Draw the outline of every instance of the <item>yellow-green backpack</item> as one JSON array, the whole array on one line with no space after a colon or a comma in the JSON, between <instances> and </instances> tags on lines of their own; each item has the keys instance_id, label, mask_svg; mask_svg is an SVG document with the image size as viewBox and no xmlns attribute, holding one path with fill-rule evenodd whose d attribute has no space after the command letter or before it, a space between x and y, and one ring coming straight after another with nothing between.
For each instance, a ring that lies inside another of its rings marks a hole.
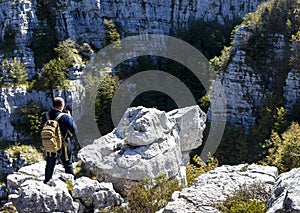
<instances>
[{"instance_id":1,"label":"yellow-green backpack","mask_svg":"<svg viewBox=\"0 0 300 213\"><path fill-rule=\"evenodd\" d=\"M43 149L46 154L57 153L57 151L61 149L62 147L63 142L63 138L61 134L59 124L58 122L59 120L65 113L61 113L53 120L51 120L49 116L49 112L47 112L46 115L47 120L42 129L41 134L42 143Z\"/></svg>"}]
</instances>

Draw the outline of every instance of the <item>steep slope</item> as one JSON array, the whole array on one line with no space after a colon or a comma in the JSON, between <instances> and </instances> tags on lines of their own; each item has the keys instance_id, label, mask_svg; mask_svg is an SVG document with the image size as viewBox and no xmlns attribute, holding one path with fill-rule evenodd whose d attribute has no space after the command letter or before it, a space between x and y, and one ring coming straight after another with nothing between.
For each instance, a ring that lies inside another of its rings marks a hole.
<instances>
[{"instance_id":1,"label":"steep slope","mask_svg":"<svg viewBox=\"0 0 300 213\"><path fill-rule=\"evenodd\" d=\"M261 116L259 109L262 107L268 107L273 110L279 107L283 107L290 109L299 97L299 76L296 65L290 63L291 59L297 52L291 50L293 46L297 45L295 41L291 41L292 36L299 31L299 12L297 9L297 3L290 1L279 1L275 0L261 5L255 13L247 15L244 21L236 30L233 41L233 47L221 57L226 58L221 66L220 77L224 87L227 99L227 113L229 123L234 124L243 125L247 130L256 123L257 118Z\"/></svg>"}]
</instances>

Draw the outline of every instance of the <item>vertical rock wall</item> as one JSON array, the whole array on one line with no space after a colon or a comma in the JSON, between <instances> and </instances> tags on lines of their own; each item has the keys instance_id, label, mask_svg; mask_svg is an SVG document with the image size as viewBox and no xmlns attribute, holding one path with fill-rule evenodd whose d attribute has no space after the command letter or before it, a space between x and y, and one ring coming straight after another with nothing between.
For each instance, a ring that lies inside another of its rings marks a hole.
<instances>
[{"instance_id":1,"label":"vertical rock wall","mask_svg":"<svg viewBox=\"0 0 300 213\"><path fill-rule=\"evenodd\" d=\"M26 87L19 87L15 88L6 88L0 89L0 140L18 141L26 138L20 133L15 130L11 123L12 119L12 113L20 107L25 106L31 101L34 103L40 104L43 108L48 110L51 109L52 104L52 100L48 93L44 92L38 92L33 90L32 92L26 92ZM79 119L81 114L80 102L80 98L84 91L77 80L70 83L72 87L70 90L60 91L52 91L54 96L60 96L64 98L66 102L66 106L68 105L72 107L74 113L73 116L75 121Z\"/></svg>"}]
</instances>

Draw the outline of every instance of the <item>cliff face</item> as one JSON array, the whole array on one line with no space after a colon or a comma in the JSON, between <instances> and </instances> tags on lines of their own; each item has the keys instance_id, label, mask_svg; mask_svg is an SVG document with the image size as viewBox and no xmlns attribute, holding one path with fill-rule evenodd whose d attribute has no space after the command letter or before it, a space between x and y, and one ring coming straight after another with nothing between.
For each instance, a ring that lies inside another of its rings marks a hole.
<instances>
[{"instance_id":1,"label":"cliff face","mask_svg":"<svg viewBox=\"0 0 300 213\"><path fill-rule=\"evenodd\" d=\"M258 0L254 1L248 0L239 1L235 0L207 0L203 1L195 0L168 0L164 1L152 0L120 0L116 1L102 0L71 0L65 1L61 0L57 1L29 0L9 0L0 2L0 59L15 57L22 60L31 79L37 71L36 63L38 57L45 52L51 42L53 37L56 41L70 38L78 42L86 42L94 47L101 48L106 34L106 29L105 20L112 20L116 25L122 37L134 34L149 33L164 34L168 35L175 31L181 27L187 26L189 21L193 19L202 19L206 21L217 20L221 23L239 16L240 17L249 12L254 11L263 0ZM49 108L49 100L47 100L45 93L27 93L26 91L8 90L3 89L1 93L0 121L1 139L14 140L21 136L14 129L11 124L11 114L14 109L28 101L33 100ZM69 102L74 106L79 108L78 98L80 94L73 91L71 100L78 100Z\"/></svg>"},{"instance_id":2,"label":"cliff face","mask_svg":"<svg viewBox=\"0 0 300 213\"><path fill-rule=\"evenodd\" d=\"M34 56L32 51L29 47L32 38L33 30L39 26L39 22L36 15L36 1L20 0L22 1L1 1L0 6L0 33L1 37L0 41L1 51L0 57L1 61L4 57L8 57L5 53L13 51L13 55L18 58L23 62L26 67L27 71L31 77L35 74L35 69Z\"/></svg>"},{"instance_id":3,"label":"cliff face","mask_svg":"<svg viewBox=\"0 0 300 213\"><path fill-rule=\"evenodd\" d=\"M262 107L266 108L283 107L288 110L291 110L299 97L300 82L299 73L296 63L290 63L297 53L296 41L290 38L299 30L299 13L294 7L293 3L284 3L284 1L275 1L267 4L263 4L253 16L253 18L246 19L237 29L234 36L232 48L228 57L228 62L224 68L220 73L220 78L225 90L227 101L227 114L228 122L232 124L242 124L248 132L250 127L254 125L256 120L260 115L259 109ZM283 6L288 8L276 17L274 11Z\"/></svg>"},{"instance_id":4,"label":"cliff face","mask_svg":"<svg viewBox=\"0 0 300 213\"><path fill-rule=\"evenodd\" d=\"M118 31L122 37L135 34L151 33L164 34L168 35L175 32L178 28L187 26L191 19L202 19L206 21L217 20L221 23L234 18L256 10L257 6L264 1L254 1L246 0L240 1L226 0L222 1L212 0L208 1L186 0L167 0L162 2L157 0L137 0L131 1L127 0L111 1L106 0L58 1L36 1L21 0L17 1L1 1L0 6L0 43L1 49L0 59L11 56L10 50L14 50L13 55L21 60L25 65L30 78L37 72L35 59L39 56L33 49L38 30L49 26L51 31L42 31L43 36L38 47L42 52L45 44L47 45L50 34L55 34L56 39L61 40L70 38L78 42L86 42L95 47L99 48L103 47L103 40L106 36L106 27L105 20L112 20L116 25ZM253 54L248 47L254 30L252 25L240 26L237 30L233 41L234 45L231 52L230 61L225 69L219 74L227 97L227 112L228 122L234 124L241 124L248 129L254 124L258 109L266 98L280 87L283 91L285 108L290 109L300 95L299 74L294 70L287 71L281 78L286 79L284 83L277 83L281 68L272 62L283 60L291 46L290 38L282 33L273 33L267 34L265 39L269 49L269 53L265 53L265 57L269 54L269 59L261 57L265 62L265 68L257 67L259 53L252 62ZM10 125L8 121L10 111L5 109L19 104L13 104L9 101L4 102L5 98L2 98L2 113L1 118L3 130ZM6 137L11 138L13 132L9 130ZM19 97L18 93L11 97Z\"/></svg>"},{"instance_id":5,"label":"cliff face","mask_svg":"<svg viewBox=\"0 0 300 213\"><path fill-rule=\"evenodd\" d=\"M250 12L255 11L256 8L263 0L252 1L248 0L239 1L227 0L222 1L216 0L208 0L204 1L192 0L168 0L164 1L152 0L125 0L111 1L107 0L55 1L32 0L10 0L0 2L0 28L1 42L5 44L10 43L11 48L15 49L14 55L19 57L26 66L29 72L34 72L34 56L31 47L33 37L36 29L40 29L46 26L50 26L52 35L56 33L59 40L70 38L76 41L86 42L98 48L102 48L102 41L105 36L105 28L104 19L111 20L116 24L123 36L144 33L170 34L180 27L186 26L191 19L202 19L206 21L217 20L222 23L227 20L231 20L236 17L241 17Z\"/></svg>"},{"instance_id":6,"label":"cliff face","mask_svg":"<svg viewBox=\"0 0 300 213\"><path fill-rule=\"evenodd\" d=\"M222 24L226 20L231 20L236 17L242 16L251 11L255 11L256 7L263 1L261 0L252 1L248 0L239 1L225 0L226 1L212 0L199 1L195 0L167 0L163 1L155 0L127 0L117 1L101 0L96 1L86 0L84 1L58 1L57 6L56 29L62 38L66 38L71 37L74 41L82 40L91 43L97 47L101 47L101 42L105 35L105 30L104 19L110 19L118 25L119 29L124 35L141 34L145 33L168 34L175 32L179 27L186 26L191 19L202 19L206 21L217 20Z\"/></svg>"},{"instance_id":7,"label":"cliff face","mask_svg":"<svg viewBox=\"0 0 300 213\"><path fill-rule=\"evenodd\" d=\"M12 123L15 118L14 114L16 110L28 105L29 102L38 103L43 109L48 110L52 107L52 100L50 96L45 92L40 92L34 91L30 93L26 92L26 87L18 87L16 88L6 88L0 89L0 140L17 141L28 138L16 131ZM53 91L53 95L57 95L63 97L65 100L67 105L71 106L74 111L74 116L75 120L79 119L81 111L80 104L80 97L82 94L82 87L78 86L78 82L75 81L71 83L72 87L70 90L62 91Z\"/></svg>"},{"instance_id":8,"label":"cliff face","mask_svg":"<svg viewBox=\"0 0 300 213\"><path fill-rule=\"evenodd\" d=\"M295 71L291 71L287 76L282 70L280 64L284 59L290 44L286 35L282 34L268 34L265 39L265 41L271 41L267 44L268 48L268 53L263 53L267 58L269 53L270 59L268 60L262 56L257 55L253 56L251 51L246 50L249 46L250 39L253 34L253 30L252 26L240 26L237 30L233 42L234 44L231 52L230 61L225 69L221 72L220 77L222 83L226 94L227 106L227 114L228 122L232 124L241 124L248 130L255 122L259 107L263 106L263 101L267 101L272 93L276 93L283 88L283 82L279 82L278 78L281 77L286 80L285 89L282 96L286 98L286 108L291 109L292 105L299 96L299 94L295 91L299 91L299 75L297 75ZM263 66L259 66L258 63L263 63ZM257 47L257 51L260 51Z\"/></svg>"}]
</instances>

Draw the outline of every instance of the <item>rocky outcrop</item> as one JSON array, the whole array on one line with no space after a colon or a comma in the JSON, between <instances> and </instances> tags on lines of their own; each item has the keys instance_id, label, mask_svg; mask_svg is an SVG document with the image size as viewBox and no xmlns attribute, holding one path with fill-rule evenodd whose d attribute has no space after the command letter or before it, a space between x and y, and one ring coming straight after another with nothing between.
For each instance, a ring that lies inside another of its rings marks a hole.
<instances>
[{"instance_id":1,"label":"rocky outcrop","mask_svg":"<svg viewBox=\"0 0 300 213\"><path fill-rule=\"evenodd\" d=\"M282 173L277 179L272 190L271 196L270 197L267 203L268 211L267 210L268 213L277 212L300 212L300 190L299 186L300 182L300 168L296 168L289 171L291 172Z\"/></svg>"},{"instance_id":2,"label":"rocky outcrop","mask_svg":"<svg viewBox=\"0 0 300 213\"><path fill-rule=\"evenodd\" d=\"M84 205L89 207L94 206L94 209L103 209L103 208L115 205L119 206L123 203L123 199L120 195L115 192L112 183L103 183L105 182L100 183L97 181L86 177L82 177L75 181L72 192L71 192L74 199L81 200L84 204Z\"/></svg>"},{"instance_id":3,"label":"rocky outcrop","mask_svg":"<svg viewBox=\"0 0 300 213\"><path fill-rule=\"evenodd\" d=\"M220 80L226 95L227 109L227 120L230 124L237 125L242 125L248 131L250 127L254 125L259 108L263 106L263 102L275 92L278 93L278 87L282 88L284 85L284 78L288 77L286 81L288 85L285 88L285 93L281 95L287 98L288 104L294 101L297 96L297 92L292 91L298 83L299 79L292 74L285 76L281 62L285 56L285 50L289 49L289 44L285 41L289 40L284 34L266 34L264 40L268 50L265 54L272 55L272 59L263 58L263 53L258 57L258 52L266 51L266 49L262 50L255 50L251 45L251 37L255 35L255 28L251 25L242 25L237 28L233 41L233 46L230 53L228 65L220 72ZM293 97L289 96L289 93L293 93ZM283 79L280 83L278 79Z\"/></svg>"},{"instance_id":4,"label":"rocky outcrop","mask_svg":"<svg viewBox=\"0 0 300 213\"><path fill-rule=\"evenodd\" d=\"M73 175L65 174L61 165L57 165L52 179L46 184L43 183L44 175L45 163L43 160L42 162L21 168L18 172L12 174L7 177L7 187L9 195L9 201L11 201L19 212L66 212L83 212L87 209L93 208L95 212L107 206L120 205L123 201L122 197L114 191L111 183L100 183L86 177L82 177L74 181Z\"/></svg>"},{"instance_id":5,"label":"rocky outcrop","mask_svg":"<svg viewBox=\"0 0 300 213\"><path fill-rule=\"evenodd\" d=\"M172 197L172 201L168 203L166 207L159 212L171 213L180 212L201 212L205 213L210 212L219 212L214 205L220 203L225 200L227 196L229 196L240 187L245 187L254 183L261 184L268 190L270 191L277 177L277 168L275 167L242 164L235 166L221 166L207 173L201 175L197 178L192 186L188 188L184 188L182 191L173 193Z\"/></svg>"},{"instance_id":6,"label":"rocky outcrop","mask_svg":"<svg viewBox=\"0 0 300 213\"><path fill-rule=\"evenodd\" d=\"M33 164L35 162L42 160L42 154L38 153L36 154L37 151L32 149L29 149L24 152L17 153L17 155L14 153L10 153L6 150L0 150L0 175L3 177L14 172L18 171L21 167ZM28 156L28 152L32 157L33 160L34 158L34 162L29 162L31 161L25 158Z\"/></svg>"},{"instance_id":7,"label":"rocky outcrop","mask_svg":"<svg viewBox=\"0 0 300 213\"><path fill-rule=\"evenodd\" d=\"M197 105L185 108L174 110L167 113L154 109L149 109L142 107L134 107L128 109L113 132L96 140L91 144L83 148L78 154L86 170L97 176L98 180L111 181L117 190L122 190L126 181L142 181L147 177L154 178L161 174L171 178L178 176L185 181L185 174L180 174L180 167L185 166L189 159L188 155L191 150L200 146L202 142L202 134L205 127L206 116Z\"/></svg>"}]
</instances>

